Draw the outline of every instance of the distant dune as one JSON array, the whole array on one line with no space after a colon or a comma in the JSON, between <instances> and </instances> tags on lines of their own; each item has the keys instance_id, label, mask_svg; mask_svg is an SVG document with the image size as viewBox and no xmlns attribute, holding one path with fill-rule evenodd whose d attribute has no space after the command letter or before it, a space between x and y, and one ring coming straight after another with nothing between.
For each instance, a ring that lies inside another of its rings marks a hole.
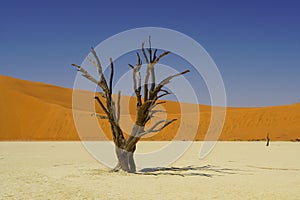
<instances>
[{"instance_id":1,"label":"distant dune","mask_svg":"<svg viewBox=\"0 0 300 200\"><path fill-rule=\"evenodd\" d=\"M26 81L4 76L0 76L0 140L80 140L74 124L72 112L72 89L68 89L46 84ZM255 108L227 108L227 114L220 140L264 140L268 132L272 141L295 141L300 139L300 103L291 105L267 107ZM211 107L204 105L180 104L176 102L168 101L163 107L167 112L167 118L177 118L177 121L159 133L143 140L171 140L174 138L181 140L203 140L210 121L211 111ZM135 99L130 97L122 97L122 104L126 106L129 101L129 114L121 110L121 116L129 116L134 119L135 111ZM105 120L99 119L99 123L106 135L111 139L109 125ZM190 127L194 126L198 121L201 125L194 138ZM87 111L82 106L82 112L86 119L92 118L91 113ZM92 137L95 135L102 135L97 133L92 133L90 137L85 137L85 139L94 139L101 140L105 137ZM125 117L121 122L121 125L129 126L125 119L129 119ZM200 115L195 116L195 108L200 108ZM178 129L183 133L179 137L175 137ZM181 122L182 131L179 127L181 119L185 119ZM102 111L96 106L97 113ZM130 126L125 129L130 131ZM183 113L181 113L183 107L185 108ZM199 116L200 120L195 121Z\"/></svg>"}]
</instances>

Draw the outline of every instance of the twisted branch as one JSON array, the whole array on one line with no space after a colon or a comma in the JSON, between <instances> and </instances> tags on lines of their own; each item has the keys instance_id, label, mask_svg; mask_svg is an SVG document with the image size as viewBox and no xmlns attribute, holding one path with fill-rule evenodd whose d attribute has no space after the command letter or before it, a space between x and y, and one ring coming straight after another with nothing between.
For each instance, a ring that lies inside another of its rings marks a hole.
<instances>
[{"instance_id":1,"label":"twisted branch","mask_svg":"<svg viewBox=\"0 0 300 200\"><path fill-rule=\"evenodd\" d=\"M149 133L158 132L160 131L178 119L173 119L171 120L161 120L154 124L152 127L145 131L139 134L139 137L141 137ZM160 128L156 128L161 124L164 123L163 126L161 126Z\"/></svg>"},{"instance_id":2,"label":"twisted branch","mask_svg":"<svg viewBox=\"0 0 300 200\"><path fill-rule=\"evenodd\" d=\"M169 54L170 52L171 51L166 51L164 52L155 59L154 62L155 64L158 63L161 58Z\"/></svg>"}]
</instances>

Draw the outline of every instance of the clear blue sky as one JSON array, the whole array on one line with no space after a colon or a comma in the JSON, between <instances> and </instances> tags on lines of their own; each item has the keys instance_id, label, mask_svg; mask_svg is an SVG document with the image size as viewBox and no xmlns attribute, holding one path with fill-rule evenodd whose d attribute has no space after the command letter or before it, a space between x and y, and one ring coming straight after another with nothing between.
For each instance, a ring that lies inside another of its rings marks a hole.
<instances>
[{"instance_id":1,"label":"clear blue sky","mask_svg":"<svg viewBox=\"0 0 300 200\"><path fill-rule=\"evenodd\" d=\"M36 81L49 83L66 87L72 87L76 71L70 67L70 63L81 63L89 51L90 47L119 32L138 27L155 26L173 29L184 33L196 40L206 49L216 63L223 77L227 93L228 104L232 106L259 106L288 104L300 101L300 1L182 1L178 2L165 0L139 1L42 1L36 0L18 1L0 1L0 74Z\"/></svg>"}]
</instances>

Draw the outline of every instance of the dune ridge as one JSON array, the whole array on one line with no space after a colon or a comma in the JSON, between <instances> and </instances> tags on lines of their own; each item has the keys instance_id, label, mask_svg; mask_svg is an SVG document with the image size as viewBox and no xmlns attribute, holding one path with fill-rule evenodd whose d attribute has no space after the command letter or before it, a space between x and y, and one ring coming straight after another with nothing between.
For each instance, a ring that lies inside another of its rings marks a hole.
<instances>
[{"instance_id":1,"label":"dune ridge","mask_svg":"<svg viewBox=\"0 0 300 200\"><path fill-rule=\"evenodd\" d=\"M72 110L72 89L64 88L52 85L22 80L5 76L0 76L0 89L1 93L0 98L0 140L4 141L23 140L80 140L74 124ZM228 107L224 127L219 140L228 141L234 141L264 140L268 132L272 141L296 141L300 140L300 103L296 104L279 106L252 108L242 108ZM177 118L177 121L159 133L144 139L153 141L160 140L166 141L174 138L179 127L181 119L184 114L185 120L183 125L186 133L175 139L178 140L203 140L209 125L211 113L211 107L206 105L195 105L185 103L181 104L177 102L167 101L163 108L167 111L167 118ZM200 126L195 137L189 131L189 127L193 126L195 117L193 111L196 106L200 109ZM135 111L135 98L123 96L121 104L128 105L123 102L129 102L129 114L134 119ZM104 131L106 136L111 140L109 125L105 120L99 120L100 125ZM97 133L93 133L88 139L104 140L106 138L101 136L93 137ZM87 112L83 106L82 111L86 117L92 117L88 111ZM182 106L186 108L184 113L180 114ZM128 115L128 113L121 111L121 115ZM96 105L96 110L101 113L100 109Z\"/></svg>"}]
</instances>

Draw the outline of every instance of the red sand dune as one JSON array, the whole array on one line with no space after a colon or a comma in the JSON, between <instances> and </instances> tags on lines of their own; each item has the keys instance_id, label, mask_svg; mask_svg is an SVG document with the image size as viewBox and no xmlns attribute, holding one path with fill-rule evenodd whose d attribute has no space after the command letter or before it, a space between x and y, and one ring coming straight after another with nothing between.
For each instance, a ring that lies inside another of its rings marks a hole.
<instances>
[{"instance_id":1,"label":"red sand dune","mask_svg":"<svg viewBox=\"0 0 300 200\"><path fill-rule=\"evenodd\" d=\"M68 89L46 84L26 81L4 76L0 76L0 89L1 93L0 100L0 140L80 140L75 127L72 112L72 89ZM255 108L227 108L227 113L220 140L263 140L266 136L268 131L271 140L276 140L287 141L300 139L300 103L291 105L267 107ZM167 112L167 118L178 118L176 122L157 134L144 139L147 140L170 140L174 138L177 132L181 119L184 119L181 125L183 134L176 138L180 140L203 140L209 125L211 113L211 107L204 105L180 104L177 102L168 101L163 107ZM130 101L130 115L134 120L135 110L135 99L130 97L122 97L122 104L126 105L126 101ZM110 134L109 125L105 120L99 120L100 125L108 137L111 138ZM194 138L193 132L191 127L199 122L200 125ZM97 133L93 133L84 139L104 139L100 136L94 137ZM86 119L93 116L82 108L78 108L81 109ZM195 108L200 108L200 122L195 115ZM121 125L129 125L125 121L121 119ZM183 107L186 108L183 114L179 114ZM121 115L129 115L121 111ZM97 107L96 111L101 111ZM129 131L131 127L126 127Z\"/></svg>"}]
</instances>

